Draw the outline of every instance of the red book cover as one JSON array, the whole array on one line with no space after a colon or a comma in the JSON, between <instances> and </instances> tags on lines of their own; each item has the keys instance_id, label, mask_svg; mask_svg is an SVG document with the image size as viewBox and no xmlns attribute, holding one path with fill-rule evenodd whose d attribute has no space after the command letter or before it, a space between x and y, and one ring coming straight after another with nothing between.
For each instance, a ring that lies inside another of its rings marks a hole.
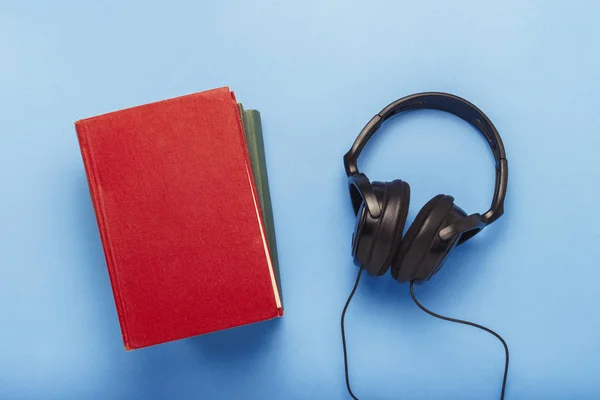
<instances>
[{"instance_id":1,"label":"red book cover","mask_svg":"<svg viewBox=\"0 0 600 400\"><path fill-rule=\"evenodd\" d=\"M129 350L278 317L283 313L268 246L267 239L238 107L233 93L226 87L135 107L77 121L75 125L99 228L125 347Z\"/></svg>"}]
</instances>

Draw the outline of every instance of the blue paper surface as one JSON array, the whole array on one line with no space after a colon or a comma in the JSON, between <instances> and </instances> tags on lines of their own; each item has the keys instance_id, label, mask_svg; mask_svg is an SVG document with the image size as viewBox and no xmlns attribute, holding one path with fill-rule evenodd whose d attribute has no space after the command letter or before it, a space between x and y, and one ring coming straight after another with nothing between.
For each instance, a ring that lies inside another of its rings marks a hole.
<instances>
[{"instance_id":1,"label":"blue paper surface","mask_svg":"<svg viewBox=\"0 0 600 400\"><path fill-rule=\"evenodd\" d=\"M206 1L1 2L0 7L0 249L0 399L346 399L338 317L357 273L349 252L354 223L341 159L364 124L385 105L407 94L422 91L447 91L469 99L487 113L503 136L509 162L509 184L505 216L451 256L441 273L417 291L423 304L440 313L483 323L503 334L512 349L507 399L596 399L600 397L599 226L600 71L600 3L592 1L415 2L387 1ZM261 111L287 315L282 319L127 353L123 348L106 267L73 124L79 118L229 84L241 102ZM438 321L420 311L410 300L408 288L387 277L364 279L348 314L347 326L353 388L360 399L495 399L499 394L503 364L502 346L492 337L474 329ZM468 213L485 211L491 201L494 174L492 156L480 134L462 121L441 112L415 112L387 123L367 147L358 164L372 180L404 179L412 185L409 224L426 201L438 193L451 194Z\"/></svg>"}]
</instances>

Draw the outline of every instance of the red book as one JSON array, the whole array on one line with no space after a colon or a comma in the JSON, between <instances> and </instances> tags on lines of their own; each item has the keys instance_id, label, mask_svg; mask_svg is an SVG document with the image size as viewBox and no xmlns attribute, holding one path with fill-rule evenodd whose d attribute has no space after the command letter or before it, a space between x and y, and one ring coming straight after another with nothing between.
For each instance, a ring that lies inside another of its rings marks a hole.
<instances>
[{"instance_id":1,"label":"red book","mask_svg":"<svg viewBox=\"0 0 600 400\"><path fill-rule=\"evenodd\" d=\"M226 87L117 111L82 120L75 124L101 237L125 347L129 350L269 319L283 315L265 230L239 111L234 94Z\"/></svg>"}]
</instances>

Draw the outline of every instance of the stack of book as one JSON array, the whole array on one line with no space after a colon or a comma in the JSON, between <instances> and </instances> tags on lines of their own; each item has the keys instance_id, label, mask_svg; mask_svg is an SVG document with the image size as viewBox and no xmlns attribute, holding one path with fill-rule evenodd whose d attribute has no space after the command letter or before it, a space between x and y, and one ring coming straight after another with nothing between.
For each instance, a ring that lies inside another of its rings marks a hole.
<instances>
[{"instance_id":1,"label":"stack of book","mask_svg":"<svg viewBox=\"0 0 600 400\"><path fill-rule=\"evenodd\" d=\"M130 350L283 316L281 285L260 115L257 110L245 110L228 88L219 88L108 113L77 121L75 125L110 279L125 348Z\"/></svg>"}]
</instances>

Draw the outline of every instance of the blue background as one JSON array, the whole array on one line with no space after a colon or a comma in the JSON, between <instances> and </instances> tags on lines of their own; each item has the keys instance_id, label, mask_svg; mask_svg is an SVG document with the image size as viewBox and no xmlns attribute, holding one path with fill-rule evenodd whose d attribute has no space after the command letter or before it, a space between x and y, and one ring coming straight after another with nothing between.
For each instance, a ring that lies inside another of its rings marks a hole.
<instances>
[{"instance_id":1,"label":"blue background","mask_svg":"<svg viewBox=\"0 0 600 400\"><path fill-rule=\"evenodd\" d=\"M2 2L0 6L0 315L0 399L346 399L338 317L356 276L349 248L353 222L341 158L366 122L390 101L418 91L448 91L473 101L488 114L503 136L509 160L510 176L505 216L464 247L457 249L440 274L417 290L422 303L438 312L487 324L506 337L512 352L507 399L596 399L600 397L599 257L600 215L597 211L600 182L598 163L600 113L600 3L591 1L474 1L368 2L311 0L300 2L83 1ZM229 84L245 106L261 110L281 263L286 316L282 319L125 353L73 123L79 118ZM347 318L353 388L363 399L492 399L499 396L503 351L495 338L474 329L432 319L414 306L405 286L388 277L364 279ZM493 191L493 164L490 151L475 130L452 115L423 111L388 122L368 146L359 164L372 180L404 179L412 185L409 223L428 199L439 193L451 194L468 213L486 211Z\"/></svg>"}]
</instances>

